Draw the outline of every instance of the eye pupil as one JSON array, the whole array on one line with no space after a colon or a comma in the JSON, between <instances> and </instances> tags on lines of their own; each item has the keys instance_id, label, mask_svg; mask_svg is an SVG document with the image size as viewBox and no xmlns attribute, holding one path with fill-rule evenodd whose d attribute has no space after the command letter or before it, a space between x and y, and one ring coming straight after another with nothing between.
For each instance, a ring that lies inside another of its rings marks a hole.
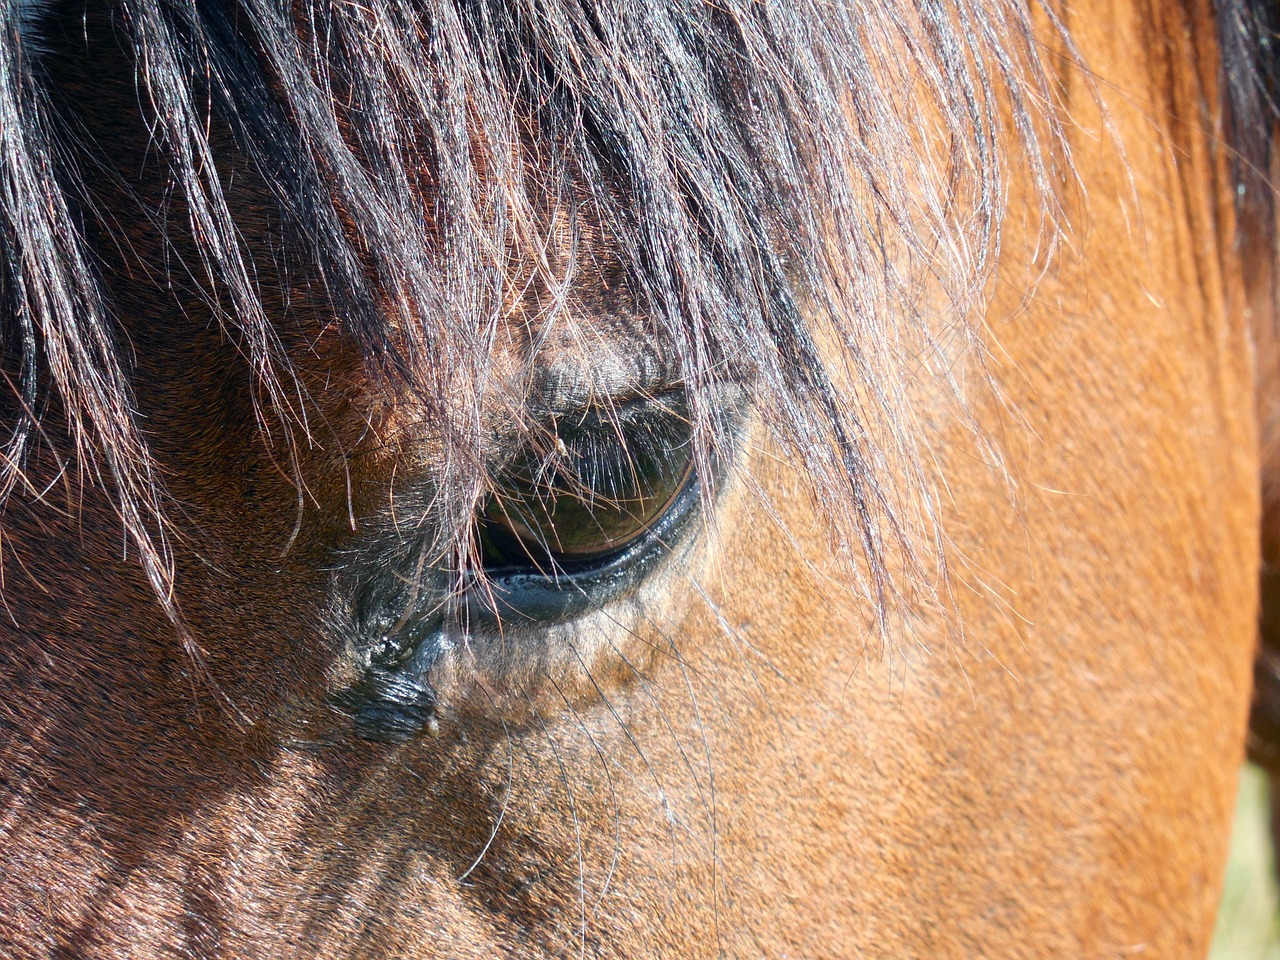
<instances>
[{"instance_id":1,"label":"eye pupil","mask_svg":"<svg viewBox=\"0 0 1280 960\"><path fill-rule=\"evenodd\" d=\"M685 404L666 397L663 402L634 402L619 409L586 412L571 423L555 424L556 433L537 450L532 443L509 464L481 509L477 524L486 569L533 568L547 575L600 563L640 539L661 519L692 478L692 460L689 420Z\"/></svg>"}]
</instances>

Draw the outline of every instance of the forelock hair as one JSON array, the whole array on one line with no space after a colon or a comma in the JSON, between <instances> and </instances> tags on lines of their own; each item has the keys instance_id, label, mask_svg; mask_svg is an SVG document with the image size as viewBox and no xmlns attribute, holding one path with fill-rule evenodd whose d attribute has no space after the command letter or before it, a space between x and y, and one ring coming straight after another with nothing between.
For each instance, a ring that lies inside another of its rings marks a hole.
<instances>
[{"instance_id":1,"label":"forelock hair","mask_svg":"<svg viewBox=\"0 0 1280 960\"><path fill-rule=\"evenodd\" d=\"M938 328L920 291L929 286L958 320L980 299L999 248L1006 182L1015 164L1030 178L1051 233L1056 209L1052 187L1069 167L1028 8L1011 0L776 0L558 0L363 0L359 3L159 0L116 0L119 21L134 47L143 101L153 110L157 142L187 209L222 323L240 331L264 401L281 418L297 416L292 362L282 349L255 278L271 252L247 248L229 206L206 116L212 111L271 188L294 240L319 276L347 337L373 365L435 399L458 463L469 464L477 421L443 401L465 382L478 406L495 330L536 280L540 317L553 317L599 267L573 238L605 237L628 293L678 359L702 448L716 443L715 383L742 383L767 430L808 472L829 518L870 573L864 585L883 610L891 590L888 553L912 547L900 489L921 477L894 344L904 324L927 344ZM160 596L167 596L173 576L162 487L135 418L128 369L68 190L77 173L59 165L65 134L52 126L29 4L8 0L0 45L0 321L21 412L5 426L3 491L17 485L45 393L64 405L80 457L110 489ZM1035 9L1044 28L1057 30L1050 12Z\"/></svg>"},{"instance_id":2,"label":"forelock hair","mask_svg":"<svg viewBox=\"0 0 1280 960\"><path fill-rule=\"evenodd\" d=\"M1260 215L1264 231L1270 231L1275 188L1270 179L1271 152L1280 110L1280 9L1270 0L1218 0L1216 7L1218 30L1222 51L1222 65L1227 116L1227 141L1233 152L1238 201L1246 214L1245 222Z\"/></svg>"}]
</instances>

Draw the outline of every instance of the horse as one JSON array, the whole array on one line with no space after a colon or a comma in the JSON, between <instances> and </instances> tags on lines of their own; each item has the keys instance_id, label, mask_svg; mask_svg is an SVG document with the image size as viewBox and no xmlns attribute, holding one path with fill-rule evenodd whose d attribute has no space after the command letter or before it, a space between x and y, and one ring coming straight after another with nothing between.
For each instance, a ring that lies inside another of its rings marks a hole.
<instances>
[{"instance_id":1,"label":"horse","mask_svg":"<svg viewBox=\"0 0 1280 960\"><path fill-rule=\"evenodd\" d=\"M1273 203L1276 11L1263 0L789 0L5 0L0 7L0 493L0 946L9 958L250 958L1204 956L1218 899L1238 764L1280 745L1275 622L1280 401Z\"/></svg>"}]
</instances>

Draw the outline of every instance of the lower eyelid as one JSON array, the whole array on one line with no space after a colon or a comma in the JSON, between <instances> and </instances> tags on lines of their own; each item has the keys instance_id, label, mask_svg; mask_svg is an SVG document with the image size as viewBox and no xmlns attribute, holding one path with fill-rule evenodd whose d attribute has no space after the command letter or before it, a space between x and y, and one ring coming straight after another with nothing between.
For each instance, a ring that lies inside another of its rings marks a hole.
<instances>
[{"instance_id":1,"label":"lower eyelid","mask_svg":"<svg viewBox=\"0 0 1280 960\"><path fill-rule=\"evenodd\" d=\"M634 541L602 562L579 569L561 567L551 571L513 568L486 573L483 584L478 578L466 592L469 616L482 622L512 620L519 622L560 623L574 618L632 592L684 538L684 532L700 513L701 489L696 475L691 471L684 485L657 522Z\"/></svg>"}]
</instances>

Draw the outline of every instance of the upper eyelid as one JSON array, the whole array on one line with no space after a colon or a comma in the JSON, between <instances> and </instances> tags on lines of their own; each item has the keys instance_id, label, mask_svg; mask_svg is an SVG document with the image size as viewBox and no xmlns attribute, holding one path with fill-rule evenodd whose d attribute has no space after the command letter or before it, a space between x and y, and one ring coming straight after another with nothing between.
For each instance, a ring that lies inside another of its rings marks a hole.
<instances>
[{"instance_id":1,"label":"upper eyelid","mask_svg":"<svg viewBox=\"0 0 1280 960\"><path fill-rule=\"evenodd\" d=\"M683 384L673 384L654 391L634 392L610 398L573 411L567 414L553 414L557 424L564 424L579 428L585 427L593 420L597 421L597 425L604 428L613 427L624 420L639 416L642 420L647 419L646 415L671 417L677 415L679 402L684 398Z\"/></svg>"},{"instance_id":2,"label":"upper eyelid","mask_svg":"<svg viewBox=\"0 0 1280 960\"><path fill-rule=\"evenodd\" d=\"M541 424L533 433L507 447L505 455L490 464L490 476L495 482L508 474L512 465L518 463L532 451L538 452L550 463L555 457L554 445L563 442L561 428L565 428L629 445L625 432L630 430L651 431L673 421L687 425L689 421L687 411L683 406L684 390L682 385L676 385L652 394L634 394L575 409L567 413L546 413L551 422ZM683 438L678 446L684 447L692 438Z\"/></svg>"},{"instance_id":3,"label":"upper eyelid","mask_svg":"<svg viewBox=\"0 0 1280 960\"><path fill-rule=\"evenodd\" d=\"M540 366L535 372L532 412L561 417L594 409L604 409L633 400L645 400L683 389L683 375L678 366L656 353L645 351L628 356L614 355L593 360L591 364L557 361Z\"/></svg>"}]
</instances>

